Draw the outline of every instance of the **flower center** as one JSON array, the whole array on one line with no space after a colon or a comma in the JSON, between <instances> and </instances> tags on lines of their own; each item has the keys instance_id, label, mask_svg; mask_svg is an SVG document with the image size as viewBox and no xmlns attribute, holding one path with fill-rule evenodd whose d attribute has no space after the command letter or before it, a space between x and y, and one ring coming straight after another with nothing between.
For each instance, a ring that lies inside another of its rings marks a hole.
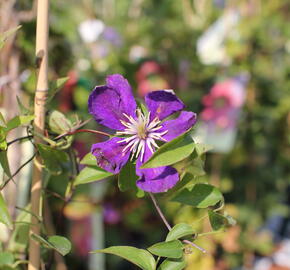
<instances>
[{"instance_id":1,"label":"flower center","mask_svg":"<svg viewBox=\"0 0 290 270\"><path fill-rule=\"evenodd\" d=\"M137 123L140 124L137 127L137 134L140 139L146 139L148 133L147 130L146 126L146 122Z\"/></svg>"},{"instance_id":2,"label":"flower center","mask_svg":"<svg viewBox=\"0 0 290 270\"><path fill-rule=\"evenodd\" d=\"M131 161L135 156L136 158L140 155L141 162L143 162L145 151L146 145L153 154L155 148L159 148L155 141L155 140L159 140L166 141L162 136L166 134L169 131L159 131L162 129L161 122L157 117L150 122L150 111L147 116L143 114L140 109L137 109L137 119L135 119L131 116L124 114L128 121L120 120L120 121L126 128L122 131L115 133L118 135L123 135L128 136L117 143L124 143L128 144L124 147L123 152L126 153L129 151L131 152Z\"/></svg>"}]
</instances>

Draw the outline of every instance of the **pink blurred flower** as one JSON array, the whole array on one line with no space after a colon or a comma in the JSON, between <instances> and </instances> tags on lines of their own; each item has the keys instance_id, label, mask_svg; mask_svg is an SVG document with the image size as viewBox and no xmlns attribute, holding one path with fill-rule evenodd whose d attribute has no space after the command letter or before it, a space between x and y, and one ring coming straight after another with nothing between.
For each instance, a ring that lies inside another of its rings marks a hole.
<instances>
[{"instance_id":1,"label":"pink blurred flower","mask_svg":"<svg viewBox=\"0 0 290 270\"><path fill-rule=\"evenodd\" d=\"M213 124L220 128L226 128L235 127L236 123L239 112L239 110L243 104L245 99L245 83L247 82L247 78L243 75L244 76L239 76L216 83L212 88L209 94L203 97L202 103L205 107L201 114L201 117L203 121Z\"/></svg>"},{"instance_id":2,"label":"pink blurred flower","mask_svg":"<svg viewBox=\"0 0 290 270\"><path fill-rule=\"evenodd\" d=\"M162 70L160 66L157 62L153 61L145 61L141 66L136 74L136 78L138 83L138 89L137 89L139 96L143 97L149 92L156 90L164 89L168 89L169 87L167 81L163 78L162 74Z\"/></svg>"},{"instance_id":3,"label":"pink blurred flower","mask_svg":"<svg viewBox=\"0 0 290 270\"><path fill-rule=\"evenodd\" d=\"M91 243L92 235L92 228L91 219L89 216L82 219L77 220L73 220L72 223L70 231L71 239L75 248L75 254L77 254L81 257L85 257L88 256L89 252L92 248L92 241Z\"/></svg>"}]
</instances>

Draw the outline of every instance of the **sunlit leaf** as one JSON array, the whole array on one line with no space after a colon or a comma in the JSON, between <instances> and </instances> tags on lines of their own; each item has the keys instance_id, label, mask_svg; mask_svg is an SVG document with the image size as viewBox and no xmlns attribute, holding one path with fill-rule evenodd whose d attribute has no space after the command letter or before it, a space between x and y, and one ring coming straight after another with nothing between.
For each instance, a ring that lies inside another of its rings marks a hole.
<instances>
[{"instance_id":1,"label":"sunlit leaf","mask_svg":"<svg viewBox=\"0 0 290 270\"><path fill-rule=\"evenodd\" d=\"M205 144L201 143L196 143L196 145L195 149L198 155L200 156L205 153L211 150L213 147L210 145Z\"/></svg>"},{"instance_id":2,"label":"sunlit leaf","mask_svg":"<svg viewBox=\"0 0 290 270\"><path fill-rule=\"evenodd\" d=\"M2 127L6 128L7 127L6 122L1 112L0 113L0 127Z\"/></svg>"},{"instance_id":3,"label":"sunlit leaf","mask_svg":"<svg viewBox=\"0 0 290 270\"><path fill-rule=\"evenodd\" d=\"M174 241L162 242L160 242L155 244L148 248L148 249L152 254L163 257L174 258L181 258L183 254L183 245L180 241L176 240L172 240Z\"/></svg>"},{"instance_id":4,"label":"sunlit leaf","mask_svg":"<svg viewBox=\"0 0 290 270\"><path fill-rule=\"evenodd\" d=\"M36 241L46 248L51 249L53 249L60 253L60 254L64 256L69 253L71 249L71 245L70 241L66 238L61 236L52 236L48 238L48 240L45 239L39 235L33 234L30 236Z\"/></svg>"},{"instance_id":5,"label":"sunlit leaf","mask_svg":"<svg viewBox=\"0 0 290 270\"><path fill-rule=\"evenodd\" d=\"M74 185L77 185L90 183L96 181L101 180L108 177L113 175L113 174L102 169L96 166L90 166L86 167L79 173L74 182Z\"/></svg>"},{"instance_id":6,"label":"sunlit leaf","mask_svg":"<svg viewBox=\"0 0 290 270\"><path fill-rule=\"evenodd\" d=\"M134 247L126 246L114 246L104 249L100 250L92 251L92 253L104 253L116 255L125 259L136 265L142 269L145 270L155 270L156 268L156 263L154 257L147 251L142 249L138 249Z\"/></svg>"},{"instance_id":7,"label":"sunlit leaf","mask_svg":"<svg viewBox=\"0 0 290 270\"><path fill-rule=\"evenodd\" d=\"M170 165L180 161L184 159L190 155L194 150L195 146L195 144L193 140L187 131L186 133L185 133L160 147L151 157L148 161L143 164L141 168L153 168L157 167Z\"/></svg>"},{"instance_id":8,"label":"sunlit leaf","mask_svg":"<svg viewBox=\"0 0 290 270\"><path fill-rule=\"evenodd\" d=\"M220 191L215 187L211 185L207 184L196 184L191 190L185 189L178 193L177 196L172 199L174 201L193 206L199 208L206 208L210 206L212 206L223 200L223 197Z\"/></svg>"},{"instance_id":9,"label":"sunlit leaf","mask_svg":"<svg viewBox=\"0 0 290 270\"><path fill-rule=\"evenodd\" d=\"M176 240L185 236L193 235L195 232L195 230L189 224L183 223L178 223L180 224L176 224L169 232L166 238L166 241L169 241Z\"/></svg>"},{"instance_id":10,"label":"sunlit leaf","mask_svg":"<svg viewBox=\"0 0 290 270\"><path fill-rule=\"evenodd\" d=\"M86 154L80 162L80 164L87 165L96 166L97 164L96 157L90 152Z\"/></svg>"},{"instance_id":11,"label":"sunlit leaf","mask_svg":"<svg viewBox=\"0 0 290 270\"><path fill-rule=\"evenodd\" d=\"M181 270L185 268L186 267L186 263L184 259L167 259L162 262L162 263L158 268L158 270Z\"/></svg>"},{"instance_id":12,"label":"sunlit leaf","mask_svg":"<svg viewBox=\"0 0 290 270\"><path fill-rule=\"evenodd\" d=\"M63 256L67 255L71 250L71 242L66 238L62 236L61 236L53 235L55 236L51 236L48 238L48 242L53 246L53 248L57 251Z\"/></svg>"},{"instance_id":13,"label":"sunlit leaf","mask_svg":"<svg viewBox=\"0 0 290 270\"><path fill-rule=\"evenodd\" d=\"M28 124L34 119L34 115L20 115L13 118L9 121L8 121L7 125L6 132L10 132L9 131L20 126L23 126Z\"/></svg>"},{"instance_id":14,"label":"sunlit leaf","mask_svg":"<svg viewBox=\"0 0 290 270\"><path fill-rule=\"evenodd\" d=\"M0 127L0 151L4 151L7 150L7 146L8 148L6 138L6 133L3 127Z\"/></svg>"}]
</instances>

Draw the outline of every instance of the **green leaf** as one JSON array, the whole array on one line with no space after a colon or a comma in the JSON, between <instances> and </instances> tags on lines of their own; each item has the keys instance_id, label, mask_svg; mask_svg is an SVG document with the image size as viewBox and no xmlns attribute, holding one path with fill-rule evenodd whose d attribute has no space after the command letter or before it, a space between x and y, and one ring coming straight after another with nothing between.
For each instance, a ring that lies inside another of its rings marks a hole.
<instances>
[{"instance_id":1,"label":"green leaf","mask_svg":"<svg viewBox=\"0 0 290 270\"><path fill-rule=\"evenodd\" d=\"M231 216L226 213L225 212L224 216L227 220L228 226L235 226L237 223L237 221Z\"/></svg>"},{"instance_id":2,"label":"green leaf","mask_svg":"<svg viewBox=\"0 0 290 270\"><path fill-rule=\"evenodd\" d=\"M6 140L2 141L0 141L0 151L3 151L7 150L8 145L7 144Z\"/></svg>"},{"instance_id":3,"label":"green leaf","mask_svg":"<svg viewBox=\"0 0 290 270\"><path fill-rule=\"evenodd\" d=\"M158 270L181 270L185 268L186 267L186 263L184 259L167 259L162 262L162 263L158 268Z\"/></svg>"},{"instance_id":4,"label":"green leaf","mask_svg":"<svg viewBox=\"0 0 290 270\"><path fill-rule=\"evenodd\" d=\"M0 33L0 48L1 50L4 45L7 39L12 35L19 29L21 28L21 25L18 26L13 28L12 28L2 33Z\"/></svg>"},{"instance_id":5,"label":"green leaf","mask_svg":"<svg viewBox=\"0 0 290 270\"><path fill-rule=\"evenodd\" d=\"M11 177L11 174L8 160L7 155L7 151L0 151L0 163L3 170L8 177Z\"/></svg>"},{"instance_id":6,"label":"green leaf","mask_svg":"<svg viewBox=\"0 0 290 270\"><path fill-rule=\"evenodd\" d=\"M195 177L204 175L205 174L204 167L204 160L200 157L194 152L190 156L183 160L173 165L174 168L178 171L179 175L185 175L186 173L190 173L191 175Z\"/></svg>"},{"instance_id":7,"label":"green leaf","mask_svg":"<svg viewBox=\"0 0 290 270\"><path fill-rule=\"evenodd\" d=\"M183 244L178 240L174 240L172 241L164 242L160 242L155 244L148 248L148 249L152 254L163 257L174 258L181 258L183 254Z\"/></svg>"},{"instance_id":8,"label":"green leaf","mask_svg":"<svg viewBox=\"0 0 290 270\"><path fill-rule=\"evenodd\" d=\"M170 198L171 198L177 194L179 192L186 186L191 182L195 180L195 178L192 174L188 173L184 173L186 174L180 176L181 179L177 183L174 187L166 192L165 197Z\"/></svg>"},{"instance_id":9,"label":"green leaf","mask_svg":"<svg viewBox=\"0 0 290 270\"><path fill-rule=\"evenodd\" d=\"M90 152L86 154L80 162L80 164L94 166L96 166L97 163L96 158L91 152Z\"/></svg>"},{"instance_id":10,"label":"green leaf","mask_svg":"<svg viewBox=\"0 0 290 270\"><path fill-rule=\"evenodd\" d=\"M52 82L51 83L49 88L49 92L48 96L47 103L50 102L55 95L60 89L61 91L61 89L69 79L69 77L63 77L61 78L60 78Z\"/></svg>"},{"instance_id":11,"label":"green leaf","mask_svg":"<svg viewBox=\"0 0 290 270\"><path fill-rule=\"evenodd\" d=\"M195 149L198 155L199 156L200 156L205 153L212 149L213 147L210 145L205 144L201 143L197 143L195 147L196 147Z\"/></svg>"},{"instance_id":12,"label":"green leaf","mask_svg":"<svg viewBox=\"0 0 290 270\"><path fill-rule=\"evenodd\" d=\"M44 247L48 248L52 248L51 244L46 240L42 237L36 234L32 233L31 236L32 239L38 242L44 246Z\"/></svg>"},{"instance_id":13,"label":"green leaf","mask_svg":"<svg viewBox=\"0 0 290 270\"><path fill-rule=\"evenodd\" d=\"M56 110L55 110L51 112L48 119L49 126L52 132L56 133L57 134L62 134L67 132L71 130L72 126L72 124L69 119L67 119L65 115L60 112Z\"/></svg>"},{"instance_id":14,"label":"green leaf","mask_svg":"<svg viewBox=\"0 0 290 270\"><path fill-rule=\"evenodd\" d=\"M209 210L208 213L211 226L214 231L222 229L226 227L235 226L236 224L236 220L228 214L222 215L218 213L211 210Z\"/></svg>"},{"instance_id":15,"label":"green leaf","mask_svg":"<svg viewBox=\"0 0 290 270\"><path fill-rule=\"evenodd\" d=\"M0 127L0 150L3 151L7 150L7 146L6 135L5 129L2 127Z\"/></svg>"},{"instance_id":16,"label":"green leaf","mask_svg":"<svg viewBox=\"0 0 290 270\"><path fill-rule=\"evenodd\" d=\"M7 127L6 122L1 112L0 113L0 127L2 127L6 128Z\"/></svg>"},{"instance_id":17,"label":"green leaf","mask_svg":"<svg viewBox=\"0 0 290 270\"><path fill-rule=\"evenodd\" d=\"M26 125L30 123L34 118L34 115L20 115L15 117L9 121L8 121L7 125L6 132L10 132L9 131L20 126Z\"/></svg>"},{"instance_id":18,"label":"green leaf","mask_svg":"<svg viewBox=\"0 0 290 270\"><path fill-rule=\"evenodd\" d=\"M224 199L220 191L215 187L211 185L207 184L196 184L192 189L192 190L185 189L178 193L177 196L172 199L174 201L193 206L199 208L206 208L214 205L220 201Z\"/></svg>"},{"instance_id":19,"label":"green leaf","mask_svg":"<svg viewBox=\"0 0 290 270\"><path fill-rule=\"evenodd\" d=\"M104 249L92 251L91 253L103 253L116 255L125 259L138 266L139 267L144 270L155 270L156 268L156 263L154 257L147 251L142 249L138 249L134 247L126 246L115 246Z\"/></svg>"},{"instance_id":20,"label":"green leaf","mask_svg":"<svg viewBox=\"0 0 290 270\"><path fill-rule=\"evenodd\" d=\"M148 110L146 106L145 105L142 100L138 99L136 99L137 105L141 110L144 116L147 116L148 114Z\"/></svg>"},{"instance_id":21,"label":"green leaf","mask_svg":"<svg viewBox=\"0 0 290 270\"><path fill-rule=\"evenodd\" d=\"M96 181L101 180L108 177L113 175L113 174L102 169L96 166L88 166L90 167L86 167L79 173L74 182L74 185L77 185L90 183Z\"/></svg>"},{"instance_id":22,"label":"green leaf","mask_svg":"<svg viewBox=\"0 0 290 270\"><path fill-rule=\"evenodd\" d=\"M145 196L145 192L142 190L138 188L137 187L136 197L141 198L143 198Z\"/></svg>"},{"instance_id":23,"label":"green leaf","mask_svg":"<svg viewBox=\"0 0 290 270\"><path fill-rule=\"evenodd\" d=\"M20 212L16 219L15 223L15 227L10 238L8 248L9 250L14 252L15 253L24 253L28 245L29 237L29 231L31 218L31 214L29 213L30 209L30 204L26 207Z\"/></svg>"},{"instance_id":24,"label":"green leaf","mask_svg":"<svg viewBox=\"0 0 290 270\"><path fill-rule=\"evenodd\" d=\"M71 250L71 242L66 238L62 236L61 236L53 235L55 236L50 236L48 239L48 241L54 248L56 250L63 256L64 256L70 252Z\"/></svg>"},{"instance_id":25,"label":"green leaf","mask_svg":"<svg viewBox=\"0 0 290 270\"><path fill-rule=\"evenodd\" d=\"M16 96L17 101L19 109L21 113L21 114L25 115L29 115L33 113L34 112L30 109L25 107L22 102L18 96Z\"/></svg>"},{"instance_id":26,"label":"green leaf","mask_svg":"<svg viewBox=\"0 0 290 270\"><path fill-rule=\"evenodd\" d=\"M189 225L185 223L178 223L180 224L176 224L169 232L166 238L166 242L174 240L176 240L185 236L191 235L195 234L195 230Z\"/></svg>"},{"instance_id":27,"label":"green leaf","mask_svg":"<svg viewBox=\"0 0 290 270\"><path fill-rule=\"evenodd\" d=\"M138 178L138 177L136 174L136 172L135 165L130 162L127 162L127 163L121 170L118 177L118 184L120 191L124 192L125 191L131 189L135 190L137 193L137 189L136 182Z\"/></svg>"},{"instance_id":28,"label":"green leaf","mask_svg":"<svg viewBox=\"0 0 290 270\"><path fill-rule=\"evenodd\" d=\"M46 169L52 173L52 174L57 175L61 174L63 171L62 163L67 162L69 159L67 154L63 151L56 149L54 149L47 145L42 144L38 144L37 147L39 151L40 155L43 160L44 165Z\"/></svg>"},{"instance_id":29,"label":"green leaf","mask_svg":"<svg viewBox=\"0 0 290 270\"><path fill-rule=\"evenodd\" d=\"M228 223L227 218L226 218L222 215L215 212L211 210L209 210L208 213L210 222L212 229L216 231L222 229L226 227Z\"/></svg>"},{"instance_id":30,"label":"green leaf","mask_svg":"<svg viewBox=\"0 0 290 270\"><path fill-rule=\"evenodd\" d=\"M194 150L195 146L195 144L188 131L188 132L185 133L176 138L160 147L151 157L150 159L141 166L141 168L153 168L157 167L170 165L180 161L184 159L190 155Z\"/></svg>"},{"instance_id":31,"label":"green leaf","mask_svg":"<svg viewBox=\"0 0 290 270\"><path fill-rule=\"evenodd\" d=\"M71 249L71 245L70 241L66 238L61 236L52 236L47 240L40 236L33 233L31 236L33 239L41 244L46 248L51 249L53 249L60 253L60 254L64 256L69 253Z\"/></svg>"},{"instance_id":32,"label":"green leaf","mask_svg":"<svg viewBox=\"0 0 290 270\"><path fill-rule=\"evenodd\" d=\"M12 265L14 262L14 255L12 253L8 252L0 252L0 267L2 267L6 265Z\"/></svg>"},{"instance_id":33,"label":"green leaf","mask_svg":"<svg viewBox=\"0 0 290 270\"><path fill-rule=\"evenodd\" d=\"M1 193L0 194L0 222L8 226L9 229L13 229L12 221L10 216L5 202L3 197Z\"/></svg>"}]
</instances>

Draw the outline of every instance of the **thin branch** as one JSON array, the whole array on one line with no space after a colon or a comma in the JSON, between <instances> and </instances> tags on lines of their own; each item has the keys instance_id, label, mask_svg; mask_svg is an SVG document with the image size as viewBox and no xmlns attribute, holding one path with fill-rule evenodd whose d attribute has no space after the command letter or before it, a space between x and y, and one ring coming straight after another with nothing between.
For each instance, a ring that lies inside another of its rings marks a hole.
<instances>
[{"instance_id":1,"label":"thin branch","mask_svg":"<svg viewBox=\"0 0 290 270\"><path fill-rule=\"evenodd\" d=\"M162 212L155 198L152 193L149 193L149 195L159 215L169 231L172 229L172 228ZM201 251L201 252L206 253L206 250L192 242L188 240L183 240L181 241L192 246L196 248Z\"/></svg>"},{"instance_id":2,"label":"thin branch","mask_svg":"<svg viewBox=\"0 0 290 270\"><path fill-rule=\"evenodd\" d=\"M25 140L26 139L30 139L34 137L30 135L29 136L25 136L17 138L9 142L7 142L7 146L9 146L14 143L18 141Z\"/></svg>"},{"instance_id":3,"label":"thin branch","mask_svg":"<svg viewBox=\"0 0 290 270\"><path fill-rule=\"evenodd\" d=\"M207 253L207 251L203 248L188 240L182 240L183 242L192 246L196 248L202 252L203 253Z\"/></svg>"},{"instance_id":4,"label":"thin branch","mask_svg":"<svg viewBox=\"0 0 290 270\"><path fill-rule=\"evenodd\" d=\"M69 202L80 203L88 204L92 204L96 206L101 204L102 203L98 200L94 200L90 199L91 200L83 200L71 199L70 197ZM63 201L66 202L69 200L63 197L57 193L48 189L44 189L42 190L46 193L49 193L50 195Z\"/></svg>"},{"instance_id":5,"label":"thin branch","mask_svg":"<svg viewBox=\"0 0 290 270\"><path fill-rule=\"evenodd\" d=\"M68 132L64 134L60 135L54 139L59 139L66 136L73 135L77 133L81 133L85 132L86 133L90 133L104 135L110 137L111 135L107 133L100 131L93 130L89 129L79 129L77 130Z\"/></svg>"},{"instance_id":6,"label":"thin branch","mask_svg":"<svg viewBox=\"0 0 290 270\"><path fill-rule=\"evenodd\" d=\"M80 123L74 127L70 130L69 131L69 132L73 132L84 126L92 120L92 118L90 118ZM63 136L67 136L67 133L64 133L60 135L55 138L55 139L59 139L63 137Z\"/></svg>"},{"instance_id":7,"label":"thin branch","mask_svg":"<svg viewBox=\"0 0 290 270\"><path fill-rule=\"evenodd\" d=\"M155 207L159 215L169 231L172 229L172 228L167 220L163 214L159 206L158 205L156 200L152 193L149 193L149 195L151 199L152 200Z\"/></svg>"},{"instance_id":8,"label":"thin branch","mask_svg":"<svg viewBox=\"0 0 290 270\"><path fill-rule=\"evenodd\" d=\"M23 168L33 160L36 155L36 153L34 153L33 156L20 166L15 172L15 173L8 178L1 187L0 190L2 190L10 181L11 180L19 173L22 169Z\"/></svg>"},{"instance_id":9,"label":"thin branch","mask_svg":"<svg viewBox=\"0 0 290 270\"><path fill-rule=\"evenodd\" d=\"M42 222L42 218L34 213L24 208L18 206L14 207L17 209L25 212L36 218L38 221L38 223L41 223ZM32 225L36 225L38 224L29 223Z\"/></svg>"}]
</instances>

